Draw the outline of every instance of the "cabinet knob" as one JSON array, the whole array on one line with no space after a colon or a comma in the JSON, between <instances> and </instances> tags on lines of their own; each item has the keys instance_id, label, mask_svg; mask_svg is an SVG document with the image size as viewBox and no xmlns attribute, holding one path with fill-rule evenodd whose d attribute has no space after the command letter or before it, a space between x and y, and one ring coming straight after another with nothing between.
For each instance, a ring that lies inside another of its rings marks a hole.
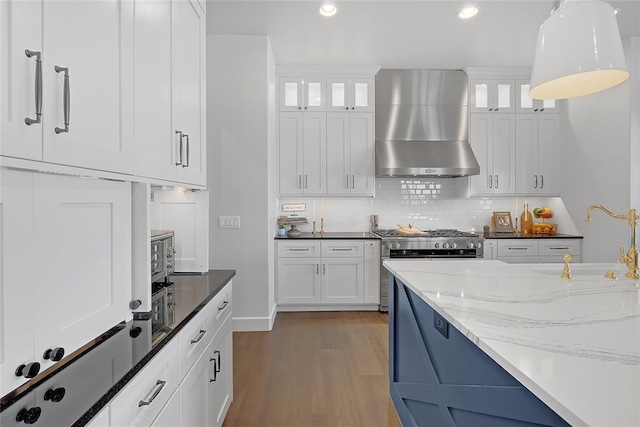
<instances>
[{"instance_id":1,"label":"cabinet knob","mask_svg":"<svg viewBox=\"0 0 640 427\"><path fill-rule=\"evenodd\" d=\"M499 109L500 108L495 108L494 111L498 111Z\"/></svg>"},{"instance_id":2,"label":"cabinet knob","mask_svg":"<svg viewBox=\"0 0 640 427\"><path fill-rule=\"evenodd\" d=\"M488 111L493 111L493 108L489 108Z\"/></svg>"},{"instance_id":3,"label":"cabinet knob","mask_svg":"<svg viewBox=\"0 0 640 427\"><path fill-rule=\"evenodd\" d=\"M56 362L61 360L64 356L65 352L64 348L60 347L57 347L52 349L48 349L44 352L43 357L45 360L49 360Z\"/></svg>"},{"instance_id":4,"label":"cabinet knob","mask_svg":"<svg viewBox=\"0 0 640 427\"><path fill-rule=\"evenodd\" d=\"M23 422L26 424L35 424L38 420L41 414L41 407L34 407L29 409L24 408L19 411L16 416L16 422Z\"/></svg>"},{"instance_id":5,"label":"cabinet knob","mask_svg":"<svg viewBox=\"0 0 640 427\"><path fill-rule=\"evenodd\" d=\"M301 110L302 108L303 107L299 106L298 109Z\"/></svg>"},{"instance_id":6,"label":"cabinet knob","mask_svg":"<svg viewBox=\"0 0 640 427\"><path fill-rule=\"evenodd\" d=\"M349 110L349 107L344 108L347 110Z\"/></svg>"},{"instance_id":7,"label":"cabinet knob","mask_svg":"<svg viewBox=\"0 0 640 427\"><path fill-rule=\"evenodd\" d=\"M66 392L65 388L61 387L59 387L59 388L47 390L44 395L44 400L46 401L59 402L64 398Z\"/></svg>"},{"instance_id":8,"label":"cabinet knob","mask_svg":"<svg viewBox=\"0 0 640 427\"><path fill-rule=\"evenodd\" d=\"M37 362L31 362L31 363L19 365L14 374L18 377L23 376L26 378L32 378L36 376L39 372L40 368L40 364Z\"/></svg>"},{"instance_id":9,"label":"cabinet knob","mask_svg":"<svg viewBox=\"0 0 640 427\"><path fill-rule=\"evenodd\" d=\"M129 304L129 308L132 310L134 310L140 307L142 304L141 300L137 299L139 300L132 300Z\"/></svg>"},{"instance_id":10,"label":"cabinet knob","mask_svg":"<svg viewBox=\"0 0 640 427\"><path fill-rule=\"evenodd\" d=\"M356 109L354 108L356 107L351 107L352 110Z\"/></svg>"},{"instance_id":11,"label":"cabinet knob","mask_svg":"<svg viewBox=\"0 0 640 427\"><path fill-rule=\"evenodd\" d=\"M542 108L538 111L542 111L540 112L544 111L544 108Z\"/></svg>"},{"instance_id":12,"label":"cabinet knob","mask_svg":"<svg viewBox=\"0 0 640 427\"><path fill-rule=\"evenodd\" d=\"M138 326L131 328L129 334L131 338L137 338L142 332L142 328Z\"/></svg>"}]
</instances>

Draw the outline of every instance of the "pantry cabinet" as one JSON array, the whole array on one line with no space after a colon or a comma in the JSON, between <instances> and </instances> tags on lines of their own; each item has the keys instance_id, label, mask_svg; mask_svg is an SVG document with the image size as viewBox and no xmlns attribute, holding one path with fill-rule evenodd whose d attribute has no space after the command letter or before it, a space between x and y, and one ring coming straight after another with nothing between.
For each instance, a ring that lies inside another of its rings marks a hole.
<instances>
[{"instance_id":1,"label":"pantry cabinet","mask_svg":"<svg viewBox=\"0 0 640 427\"><path fill-rule=\"evenodd\" d=\"M516 111L515 98L515 79L470 78L469 82L469 110L473 113L513 113Z\"/></svg>"},{"instance_id":2,"label":"pantry cabinet","mask_svg":"<svg viewBox=\"0 0 640 427\"><path fill-rule=\"evenodd\" d=\"M285 195L312 194L326 194L327 158L326 149L327 145L326 134L326 113L314 112L289 112L280 114L279 179L280 187L280 194Z\"/></svg>"},{"instance_id":3,"label":"pantry cabinet","mask_svg":"<svg viewBox=\"0 0 640 427\"><path fill-rule=\"evenodd\" d=\"M554 196L560 195L562 178L561 173L562 157L560 119L559 114L517 114L516 119L516 145L517 159L516 168L517 172L516 185L516 192L520 194Z\"/></svg>"},{"instance_id":4,"label":"pantry cabinet","mask_svg":"<svg viewBox=\"0 0 640 427\"><path fill-rule=\"evenodd\" d=\"M348 195L373 196L375 192L374 173L374 117L372 113L328 112L327 117L327 193L335 195Z\"/></svg>"},{"instance_id":5,"label":"pantry cabinet","mask_svg":"<svg viewBox=\"0 0 640 427\"><path fill-rule=\"evenodd\" d=\"M131 184L121 182L84 179L6 170L1 170L2 190L0 197L0 233L3 237L0 251L2 310L6 319L20 319L20 322L1 322L0 353L4 355L0 363L2 379L0 394L5 394L82 346L101 333L127 318L131 296Z\"/></svg>"},{"instance_id":6,"label":"pantry cabinet","mask_svg":"<svg viewBox=\"0 0 640 427\"><path fill-rule=\"evenodd\" d=\"M469 138L471 146L480 166L480 175L470 176L470 191L472 195L495 194L513 194L516 189L516 114L471 113L470 117Z\"/></svg>"},{"instance_id":7,"label":"pantry cabinet","mask_svg":"<svg viewBox=\"0 0 640 427\"><path fill-rule=\"evenodd\" d=\"M280 111L326 111L326 78L312 77L283 77L279 79L279 99Z\"/></svg>"},{"instance_id":8,"label":"pantry cabinet","mask_svg":"<svg viewBox=\"0 0 640 427\"><path fill-rule=\"evenodd\" d=\"M360 77L342 78L327 78L328 98L327 111L373 112L375 103L374 94L374 78Z\"/></svg>"},{"instance_id":9,"label":"pantry cabinet","mask_svg":"<svg viewBox=\"0 0 640 427\"><path fill-rule=\"evenodd\" d=\"M276 242L277 262L276 280L278 308L280 311L313 310L376 309L379 303L379 241L359 240L345 240L335 239L319 242L308 240L291 241L284 239Z\"/></svg>"},{"instance_id":10,"label":"pantry cabinet","mask_svg":"<svg viewBox=\"0 0 640 427\"><path fill-rule=\"evenodd\" d=\"M133 4L116 0L68 2L62 1L23 1L10 0L1 2L2 32L3 42L0 61L9 70L1 84L2 137L1 155L45 162L123 173L133 173L133 108L127 97L132 90L132 52L130 48L133 35L129 24L133 18Z\"/></svg>"}]
</instances>

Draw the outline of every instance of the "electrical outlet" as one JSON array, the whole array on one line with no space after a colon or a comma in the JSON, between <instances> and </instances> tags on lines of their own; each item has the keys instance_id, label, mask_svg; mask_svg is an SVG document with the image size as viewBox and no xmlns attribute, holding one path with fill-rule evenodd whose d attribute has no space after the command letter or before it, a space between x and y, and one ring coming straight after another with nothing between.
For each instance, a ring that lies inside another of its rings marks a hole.
<instances>
[{"instance_id":1,"label":"electrical outlet","mask_svg":"<svg viewBox=\"0 0 640 427\"><path fill-rule=\"evenodd\" d=\"M442 317L442 316L435 312L434 313L434 326L444 337L448 339L448 328L449 324L447 320Z\"/></svg>"},{"instance_id":2,"label":"electrical outlet","mask_svg":"<svg viewBox=\"0 0 640 427\"><path fill-rule=\"evenodd\" d=\"M240 216L219 216L219 220L218 227L221 228L230 228L239 229L240 227Z\"/></svg>"}]
</instances>

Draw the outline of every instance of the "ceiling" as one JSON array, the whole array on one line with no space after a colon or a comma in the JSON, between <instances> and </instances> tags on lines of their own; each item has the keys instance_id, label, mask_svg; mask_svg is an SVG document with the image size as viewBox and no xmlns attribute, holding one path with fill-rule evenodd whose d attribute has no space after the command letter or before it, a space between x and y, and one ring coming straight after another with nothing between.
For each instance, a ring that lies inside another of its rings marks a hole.
<instances>
[{"instance_id":1,"label":"ceiling","mask_svg":"<svg viewBox=\"0 0 640 427\"><path fill-rule=\"evenodd\" d=\"M386 68L424 68L461 69L467 66L484 67L531 67L538 27L549 15L553 2L549 0L477 0L472 2L480 7L480 12L475 18L465 21L459 19L456 14L462 6L471 3L454 0L377 0L333 0L339 9L338 14L330 18L321 17L317 12L322 0L259 1L237 0L228 1L207 0L207 34L256 35L269 36L277 64L379 66ZM622 38L640 35L640 0L608 1L614 8L619 8L618 21Z\"/></svg>"}]
</instances>

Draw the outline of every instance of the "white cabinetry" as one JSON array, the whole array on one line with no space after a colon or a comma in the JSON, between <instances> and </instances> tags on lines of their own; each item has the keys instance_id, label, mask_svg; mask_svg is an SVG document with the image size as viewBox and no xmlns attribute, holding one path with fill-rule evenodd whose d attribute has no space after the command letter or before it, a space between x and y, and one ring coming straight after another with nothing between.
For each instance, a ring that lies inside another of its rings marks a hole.
<instances>
[{"instance_id":1,"label":"white cabinetry","mask_svg":"<svg viewBox=\"0 0 640 427\"><path fill-rule=\"evenodd\" d=\"M510 263L558 263L563 262L563 256L569 252L573 257L573 262L581 262L581 239L559 238L539 238L523 239L487 239L484 243L484 259L495 259Z\"/></svg>"},{"instance_id":2,"label":"white cabinetry","mask_svg":"<svg viewBox=\"0 0 640 427\"><path fill-rule=\"evenodd\" d=\"M326 79L314 77L289 77L289 78L279 78L279 87L280 111L326 111Z\"/></svg>"},{"instance_id":3,"label":"white cabinetry","mask_svg":"<svg viewBox=\"0 0 640 427\"><path fill-rule=\"evenodd\" d=\"M560 114L542 114L532 113L516 115L516 145L517 159L516 168L517 172L516 189L518 194L549 195L561 195L561 160L562 156L561 143Z\"/></svg>"},{"instance_id":4,"label":"white cabinetry","mask_svg":"<svg viewBox=\"0 0 640 427\"><path fill-rule=\"evenodd\" d=\"M328 100L327 111L344 111L367 112L373 112L375 103L374 94L374 79L363 77L353 77L351 78L327 78Z\"/></svg>"},{"instance_id":5,"label":"white cabinetry","mask_svg":"<svg viewBox=\"0 0 640 427\"><path fill-rule=\"evenodd\" d=\"M326 194L327 157L326 150L326 112L286 112L280 114L279 178L281 194Z\"/></svg>"},{"instance_id":6,"label":"white cabinetry","mask_svg":"<svg viewBox=\"0 0 640 427\"><path fill-rule=\"evenodd\" d=\"M344 194L348 195L371 196L375 193L374 182L374 118L372 113L328 112L327 117L327 193L334 195Z\"/></svg>"},{"instance_id":7,"label":"white cabinetry","mask_svg":"<svg viewBox=\"0 0 640 427\"><path fill-rule=\"evenodd\" d=\"M209 191L153 191L152 201L150 205L150 223L151 229L160 230L175 230L175 272L205 272L209 270L208 264L209 256L208 250L209 222Z\"/></svg>"},{"instance_id":8,"label":"white cabinetry","mask_svg":"<svg viewBox=\"0 0 640 427\"><path fill-rule=\"evenodd\" d=\"M471 146L480 166L480 174L470 177L470 194L514 194L516 187L516 143L515 114L471 113L470 120L469 138Z\"/></svg>"},{"instance_id":9,"label":"white cabinetry","mask_svg":"<svg viewBox=\"0 0 640 427\"><path fill-rule=\"evenodd\" d=\"M333 239L320 242L305 240L294 241L284 240L276 241L278 258L276 275L277 289L278 310L297 310L301 309L322 310L363 309L376 309L379 302L379 241L364 240L345 240Z\"/></svg>"},{"instance_id":10,"label":"white cabinetry","mask_svg":"<svg viewBox=\"0 0 640 427\"><path fill-rule=\"evenodd\" d=\"M165 1L135 0L135 6L135 123L135 174L142 176L205 186L206 180L205 170L206 148L204 133L204 31L205 23L204 12L194 1L182 0Z\"/></svg>"},{"instance_id":11,"label":"white cabinetry","mask_svg":"<svg viewBox=\"0 0 640 427\"><path fill-rule=\"evenodd\" d=\"M175 391L167 403L152 423L150 427L181 427L181 418L180 395L179 391Z\"/></svg>"},{"instance_id":12,"label":"white cabinetry","mask_svg":"<svg viewBox=\"0 0 640 427\"><path fill-rule=\"evenodd\" d=\"M1 384L0 394L4 395L26 381L25 375L30 367L34 372L48 368L63 354L68 355L130 315L128 307L131 296L131 191L128 183L94 180L1 170L2 192L0 200L0 233L3 237L0 251L2 308L5 319L21 319L0 324ZM20 377L15 372L19 365L26 365ZM53 357L45 358L46 350L54 350L48 354Z\"/></svg>"},{"instance_id":13,"label":"white cabinetry","mask_svg":"<svg viewBox=\"0 0 640 427\"><path fill-rule=\"evenodd\" d=\"M512 113L516 111L515 104L515 80L511 79L471 78L469 82L470 94L469 100L470 112L475 113L479 112L500 113Z\"/></svg>"},{"instance_id":14,"label":"white cabinetry","mask_svg":"<svg viewBox=\"0 0 640 427\"><path fill-rule=\"evenodd\" d=\"M518 79L520 80L516 80L516 113L543 113L547 114L552 113L558 113L560 104L555 100L542 100L532 99L529 95L530 85L528 80Z\"/></svg>"},{"instance_id":15,"label":"white cabinetry","mask_svg":"<svg viewBox=\"0 0 640 427\"><path fill-rule=\"evenodd\" d=\"M2 107L2 143L0 155L101 170L129 173L133 172L132 104L128 102L127 96L132 90L131 22L133 17L133 4L116 0L67 2L63 1L18 1L1 1L2 36L4 40L0 62L11 71L4 74L0 88ZM41 119L40 123L26 124L25 118ZM36 94L36 86L42 89ZM41 66L41 73L35 69Z\"/></svg>"}]
</instances>

